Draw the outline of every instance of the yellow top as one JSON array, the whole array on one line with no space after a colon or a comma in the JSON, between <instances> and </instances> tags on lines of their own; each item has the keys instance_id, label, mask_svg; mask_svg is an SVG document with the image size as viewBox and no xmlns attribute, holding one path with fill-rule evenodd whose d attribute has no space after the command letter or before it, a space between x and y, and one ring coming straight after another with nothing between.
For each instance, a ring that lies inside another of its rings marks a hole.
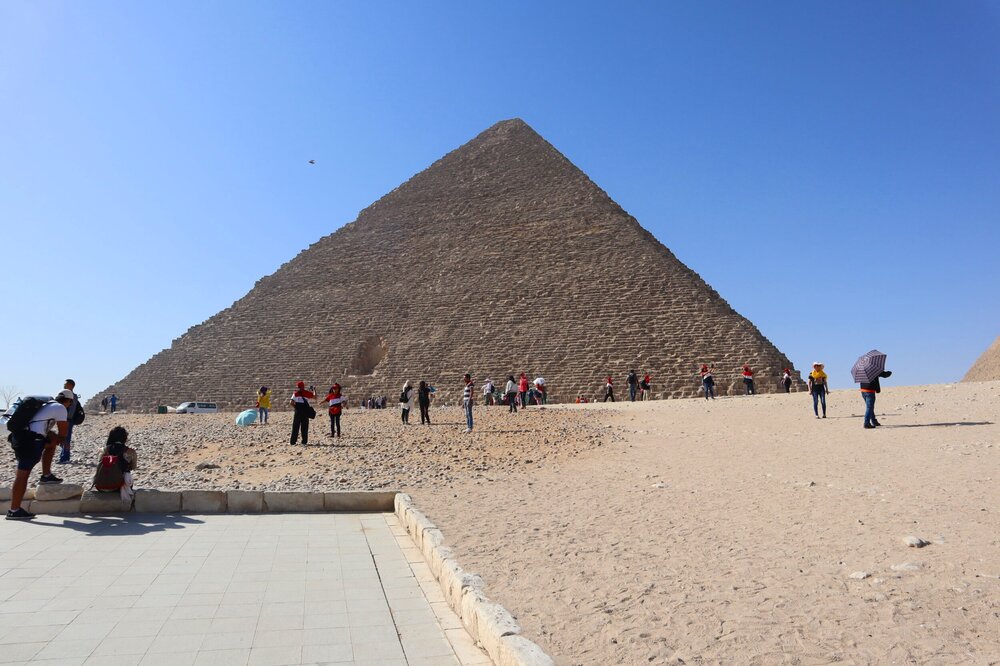
<instances>
[{"instance_id":1,"label":"yellow top","mask_svg":"<svg viewBox=\"0 0 1000 666\"><path fill-rule=\"evenodd\" d=\"M263 395L258 394L258 405L260 408L269 409L271 408L271 391L269 390Z\"/></svg>"},{"instance_id":2,"label":"yellow top","mask_svg":"<svg viewBox=\"0 0 1000 666\"><path fill-rule=\"evenodd\" d=\"M822 370L812 370L809 376L818 381L825 381L827 378L827 374Z\"/></svg>"}]
</instances>

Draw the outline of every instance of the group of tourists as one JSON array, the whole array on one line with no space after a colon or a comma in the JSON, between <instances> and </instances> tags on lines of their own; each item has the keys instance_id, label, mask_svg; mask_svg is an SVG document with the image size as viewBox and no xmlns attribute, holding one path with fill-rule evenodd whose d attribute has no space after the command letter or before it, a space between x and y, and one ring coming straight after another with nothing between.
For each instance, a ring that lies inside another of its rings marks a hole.
<instances>
[{"instance_id":1,"label":"group of tourists","mask_svg":"<svg viewBox=\"0 0 1000 666\"><path fill-rule=\"evenodd\" d=\"M638 400L646 400L651 394L651 375L647 373L640 379L635 370L630 369L626 377L625 383L628 388L630 401L635 402L638 394ZM610 375L605 376L605 390L603 402L609 401L615 402L613 377ZM582 395L577 397L577 403L582 403L586 402L586 398Z\"/></svg>"},{"instance_id":2,"label":"group of tourists","mask_svg":"<svg viewBox=\"0 0 1000 666\"><path fill-rule=\"evenodd\" d=\"M40 462L42 468L38 483L42 485L60 484L64 481L53 473L52 466L57 448L63 449L58 462L65 464L70 462L73 427L84 422L85 412L74 389L75 381L67 378L62 389L51 400L34 397L21 398L6 418L8 437L16 459L15 479L11 489L10 507L6 514L6 520L26 520L36 517L21 506L27 490L28 481L32 471ZM135 450L126 446L128 434L121 426L111 430L97 466L93 486L98 492L120 492L124 500L131 501L133 493L131 473L135 468L137 461Z\"/></svg>"}]
</instances>

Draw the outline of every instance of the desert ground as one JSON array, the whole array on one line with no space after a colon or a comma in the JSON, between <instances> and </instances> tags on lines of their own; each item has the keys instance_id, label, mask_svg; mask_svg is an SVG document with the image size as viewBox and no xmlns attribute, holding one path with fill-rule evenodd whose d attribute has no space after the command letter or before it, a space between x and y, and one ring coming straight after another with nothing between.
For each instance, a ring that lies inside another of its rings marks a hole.
<instances>
[{"instance_id":1,"label":"desert ground","mask_svg":"<svg viewBox=\"0 0 1000 666\"><path fill-rule=\"evenodd\" d=\"M883 428L862 430L862 400L854 389L829 395L829 419L814 419L807 394L558 406L508 416L505 408L477 408L477 432L466 436L458 408L432 408L435 426L400 425L398 410L344 413L344 439L331 441L323 413L315 420L309 447L288 447L289 413L275 414L269 427L235 428L232 415L94 415L77 431L77 456L84 462L55 468L70 481L88 479L99 444L112 425L126 425L141 455L137 485L167 488L400 488L439 525L463 566L484 576L488 594L516 615L525 632L562 664L728 663L865 663L996 664L1000 656L1000 381L883 389L876 406ZM929 542L920 548L906 545L908 536ZM12 470L3 470L0 485L9 485Z\"/></svg>"}]
</instances>

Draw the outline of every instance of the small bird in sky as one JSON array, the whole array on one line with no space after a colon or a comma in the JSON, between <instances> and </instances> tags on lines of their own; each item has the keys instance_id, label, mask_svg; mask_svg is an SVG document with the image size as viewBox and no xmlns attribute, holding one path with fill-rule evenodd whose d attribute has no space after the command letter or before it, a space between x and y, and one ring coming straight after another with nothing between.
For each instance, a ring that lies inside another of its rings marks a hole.
<instances>
[{"instance_id":1,"label":"small bird in sky","mask_svg":"<svg viewBox=\"0 0 1000 666\"><path fill-rule=\"evenodd\" d=\"M307 162L311 165L315 165L316 163L317 162L313 159L312 159Z\"/></svg>"}]
</instances>

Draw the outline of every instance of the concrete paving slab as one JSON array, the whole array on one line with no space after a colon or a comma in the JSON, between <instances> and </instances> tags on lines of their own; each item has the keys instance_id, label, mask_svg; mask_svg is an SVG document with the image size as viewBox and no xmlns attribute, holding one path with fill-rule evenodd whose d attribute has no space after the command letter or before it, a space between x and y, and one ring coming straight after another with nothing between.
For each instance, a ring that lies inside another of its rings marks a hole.
<instances>
[{"instance_id":1,"label":"concrete paving slab","mask_svg":"<svg viewBox=\"0 0 1000 666\"><path fill-rule=\"evenodd\" d=\"M393 514L249 514L164 515L134 513L103 517L46 515L29 522L4 522L0 528L0 662L35 663L209 664L213 666L334 663L412 666L428 664L487 665L490 658L474 644L433 584L428 584L426 564L411 555L418 551Z\"/></svg>"}]
</instances>

